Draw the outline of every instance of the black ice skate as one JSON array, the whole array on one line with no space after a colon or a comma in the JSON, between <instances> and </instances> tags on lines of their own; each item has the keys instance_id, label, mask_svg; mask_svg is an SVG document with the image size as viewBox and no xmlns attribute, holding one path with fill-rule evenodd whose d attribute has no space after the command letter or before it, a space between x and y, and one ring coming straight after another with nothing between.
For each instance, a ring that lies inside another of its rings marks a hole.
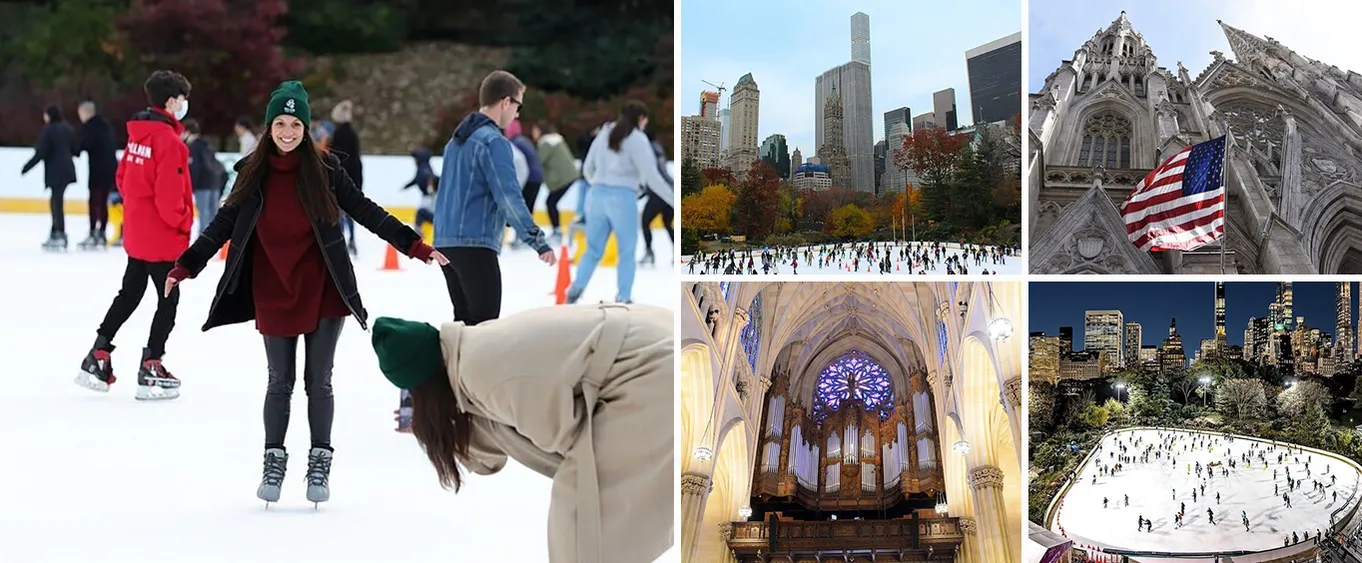
<instances>
[{"instance_id":1,"label":"black ice skate","mask_svg":"<svg viewBox=\"0 0 1362 563\"><path fill-rule=\"evenodd\" d=\"M67 249L68 243L65 233L53 231L48 238L42 245L43 250L51 252L60 251L64 251Z\"/></svg>"},{"instance_id":2,"label":"black ice skate","mask_svg":"<svg viewBox=\"0 0 1362 563\"><path fill-rule=\"evenodd\" d=\"M314 509L318 503L329 501L329 476L333 454L332 450L325 448L315 447L310 450L306 478L308 485L306 493L307 500L314 503Z\"/></svg>"},{"instance_id":3,"label":"black ice skate","mask_svg":"<svg viewBox=\"0 0 1362 563\"><path fill-rule=\"evenodd\" d=\"M282 484L285 475L288 458L287 452L280 448L270 448L265 450L262 479L257 491L257 497L267 502L267 508L269 503L278 501L280 497Z\"/></svg>"},{"instance_id":4,"label":"black ice skate","mask_svg":"<svg viewBox=\"0 0 1362 563\"><path fill-rule=\"evenodd\" d=\"M92 230L86 239L78 243L78 248L85 251L105 249L106 243L97 231Z\"/></svg>"},{"instance_id":5,"label":"black ice skate","mask_svg":"<svg viewBox=\"0 0 1362 563\"><path fill-rule=\"evenodd\" d=\"M148 352L144 351L144 359L138 374L138 386L136 400L168 400L178 398L179 394L180 381L166 370L159 359L146 358Z\"/></svg>"},{"instance_id":6,"label":"black ice skate","mask_svg":"<svg viewBox=\"0 0 1362 563\"><path fill-rule=\"evenodd\" d=\"M563 241L563 234L560 228L553 228L551 233L548 237L548 244L553 247L556 247L561 245Z\"/></svg>"},{"instance_id":7,"label":"black ice skate","mask_svg":"<svg viewBox=\"0 0 1362 563\"><path fill-rule=\"evenodd\" d=\"M116 380L113 371L111 359L111 353L114 348L104 336L99 336L82 363L80 372L75 379L76 384L89 389L100 392L108 392L110 387Z\"/></svg>"},{"instance_id":8,"label":"black ice skate","mask_svg":"<svg viewBox=\"0 0 1362 563\"><path fill-rule=\"evenodd\" d=\"M647 249L644 257L640 261L640 265L648 265L650 266L655 265L655 255L651 249Z\"/></svg>"}]
</instances>

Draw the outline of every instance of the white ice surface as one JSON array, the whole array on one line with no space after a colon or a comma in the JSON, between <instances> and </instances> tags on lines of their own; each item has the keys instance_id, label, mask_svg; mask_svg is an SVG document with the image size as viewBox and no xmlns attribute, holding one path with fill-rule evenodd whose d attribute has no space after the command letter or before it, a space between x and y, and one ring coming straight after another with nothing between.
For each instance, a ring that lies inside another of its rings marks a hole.
<instances>
[{"instance_id":1,"label":"white ice surface","mask_svg":"<svg viewBox=\"0 0 1362 563\"><path fill-rule=\"evenodd\" d=\"M848 271L851 260L837 260L820 268L816 253L812 264L807 263L801 249L797 274L883 276L892 274L879 274L878 262L861 260L858 271ZM1021 256L1005 256L1002 263L995 264L990 260L985 260L976 265L973 259L966 260L966 266L972 276L986 270L993 274L1018 275L1023 274L1023 261ZM935 261L932 269L926 270L925 274L938 275L946 275L945 257L961 255L960 245L947 242L945 254L941 260ZM920 265L910 269L906 262L895 260L892 275L912 275L921 270ZM681 274L702 274L702 267L697 264L693 272L688 268L693 256L682 256ZM788 260L782 260L771 273L776 274L790 274L795 273ZM753 260L760 273L760 249L753 249ZM896 253L906 245L901 243L890 248ZM718 272L710 271L708 275L723 275L722 270Z\"/></svg>"},{"instance_id":2,"label":"white ice surface","mask_svg":"<svg viewBox=\"0 0 1362 563\"><path fill-rule=\"evenodd\" d=\"M1330 514L1345 503L1354 503L1360 473L1351 465L1315 452L1293 454L1300 462L1287 459L1279 465L1275 455L1286 452L1282 445L1268 455L1268 467L1265 471L1261 462L1248 469L1241 463L1224 478L1218 469L1208 481L1196 478L1195 463L1210 463L1236 459L1256 441L1261 449L1271 444L1238 437L1232 444L1222 437L1215 447L1191 450L1192 433L1177 432L1176 467L1166 458L1128 464L1115 477L1098 475L1097 455L1081 468L1079 477L1064 499L1057 522L1075 543L1142 551L1181 553L1247 550L1256 551L1283 547L1284 539L1294 531L1302 538L1307 529L1312 536L1330 526ZM1128 455L1139 455L1145 445L1161 443L1156 430L1135 430L1107 436L1102 440L1101 464L1113 465L1112 451L1121 456L1115 441L1122 440L1129 447L1137 437L1145 440L1139 448L1130 448ZM1286 493L1286 467L1294 478L1304 478L1306 482L1290 494L1292 508L1287 508L1279 495L1274 495L1273 469L1279 470L1275 482ZM1137 520L1141 516L1154 522L1152 532L1137 532ZM1176 527L1174 516L1184 501L1186 506L1184 526ZM1311 480L1320 480L1327 484L1324 495L1312 492ZM1205 495L1192 500L1192 487L1205 481ZM1247 511L1251 531L1245 532L1240 511ZM1217 524L1210 525L1206 508L1214 509ZM1305 463L1312 455L1312 477L1306 477ZM1337 486L1329 486L1329 475L1338 474ZM1130 506L1123 506L1123 495L1130 495ZM1109 508L1102 509L1103 497L1109 500ZM1338 502L1332 502L1332 492L1338 491ZM1218 504L1214 498L1217 492L1222 496Z\"/></svg>"},{"instance_id":3,"label":"white ice surface","mask_svg":"<svg viewBox=\"0 0 1362 563\"><path fill-rule=\"evenodd\" d=\"M169 340L165 366L184 381L180 399L163 402L135 402L135 372L156 302L150 293L116 338L115 367L119 380L108 395L92 392L71 383L118 286L127 256L119 248L100 253L44 254L39 248L49 224L45 216L0 215L0 372L6 380L0 387L0 562L222 562L271 561L366 562L545 561L550 480L512 462L497 476L469 476L459 494L440 489L433 470L411 436L392 431L399 392L381 376L366 333L351 319L343 332L334 370L336 409L331 501L316 511L303 495L309 433L303 382L296 384L287 445L292 455L281 502L268 509L256 497L263 447L261 412L266 376L261 338L250 323L200 332L223 263L215 261L198 277L183 284L177 325ZM370 320L384 315L438 322L453 316L438 268L401 257L402 272L382 272L383 246L377 238L364 232L355 270ZM525 251L503 253L503 316L551 303L555 270ZM638 270L635 301L674 308L676 288L668 239L664 231L656 239L659 268ZM614 298L614 269L601 269L588 289L583 302ZM84 216L67 216L73 236L85 227ZM675 549L660 560L679 561Z\"/></svg>"}]
</instances>

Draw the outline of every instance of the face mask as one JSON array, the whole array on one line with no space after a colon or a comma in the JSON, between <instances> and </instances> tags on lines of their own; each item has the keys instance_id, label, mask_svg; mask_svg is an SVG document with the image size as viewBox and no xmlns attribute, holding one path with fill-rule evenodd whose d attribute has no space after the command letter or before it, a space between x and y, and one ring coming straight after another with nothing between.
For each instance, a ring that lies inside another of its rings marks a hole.
<instances>
[{"instance_id":1,"label":"face mask","mask_svg":"<svg viewBox=\"0 0 1362 563\"><path fill-rule=\"evenodd\" d=\"M176 111L175 116L177 120L183 120L187 114L189 107L189 100L186 99L181 103L180 108Z\"/></svg>"}]
</instances>

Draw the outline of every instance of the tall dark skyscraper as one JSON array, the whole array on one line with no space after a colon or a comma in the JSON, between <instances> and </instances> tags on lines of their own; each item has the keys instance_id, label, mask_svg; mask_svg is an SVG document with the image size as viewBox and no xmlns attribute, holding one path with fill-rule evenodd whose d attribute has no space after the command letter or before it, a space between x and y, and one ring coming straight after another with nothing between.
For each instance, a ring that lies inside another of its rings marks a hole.
<instances>
[{"instance_id":1,"label":"tall dark skyscraper","mask_svg":"<svg viewBox=\"0 0 1362 563\"><path fill-rule=\"evenodd\" d=\"M1351 363L1354 353L1354 329L1352 323L1352 309L1351 282L1338 282L1336 288L1336 329L1335 354L1341 364Z\"/></svg>"},{"instance_id":2,"label":"tall dark skyscraper","mask_svg":"<svg viewBox=\"0 0 1362 563\"><path fill-rule=\"evenodd\" d=\"M1010 120L1021 113L1022 94L1021 59L1021 32L966 51L966 58L969 81L971 112L975 124Z\"/></svg>"},{"instance_id":3,"label":"tall dark skyscraper","mask_svg":"<svg viewBox=\"0 0 1362 563\"><path fill-rule=\"evenodd\" d=\"M1073 352L1073 326L1061 326L1058 330L1060 342L1061 354L1067 356Z\"/></svg>"},{"instance_id":4,"label":"tall dark skyscraper","mask_svg":"<svg viewBox=\"0 0 1362 563\"><path fill-rule=\"evenodd\" d=\"M900 123L908 124L910 130L912 117L910 108L906 107L900 108L888 111L883 114L884 128L883 132L884 138L888 138L895 124Z\"/></svg>"}]
</instances>

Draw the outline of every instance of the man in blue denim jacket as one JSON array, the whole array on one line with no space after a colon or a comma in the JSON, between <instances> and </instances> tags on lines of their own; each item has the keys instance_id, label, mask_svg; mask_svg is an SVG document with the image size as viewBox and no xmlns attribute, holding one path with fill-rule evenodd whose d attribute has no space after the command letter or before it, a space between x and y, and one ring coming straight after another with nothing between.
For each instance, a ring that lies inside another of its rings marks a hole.
<instances>
[{"instance_id":1,"label":"man in blue denim jacket","mask_svg":"<svg viewBox=\"0 0 1362 563\"><path fill-rule=\"evenodd\" d=\"M522 196L522 187L516 177L511 143L502 131L518 115L525 91L523 83L510 73L498 70L491 73L482 82L479 93L480 109L463 119L445 148L435 207L435 246L450 260L443 270L454 311L454 320L470 325L499 317L502 288L498 257L506 224L513 226L519 240L535 250L543 262L553 266L556 261L543 233L535 224Z\"/></svg>"}]
</instances>

